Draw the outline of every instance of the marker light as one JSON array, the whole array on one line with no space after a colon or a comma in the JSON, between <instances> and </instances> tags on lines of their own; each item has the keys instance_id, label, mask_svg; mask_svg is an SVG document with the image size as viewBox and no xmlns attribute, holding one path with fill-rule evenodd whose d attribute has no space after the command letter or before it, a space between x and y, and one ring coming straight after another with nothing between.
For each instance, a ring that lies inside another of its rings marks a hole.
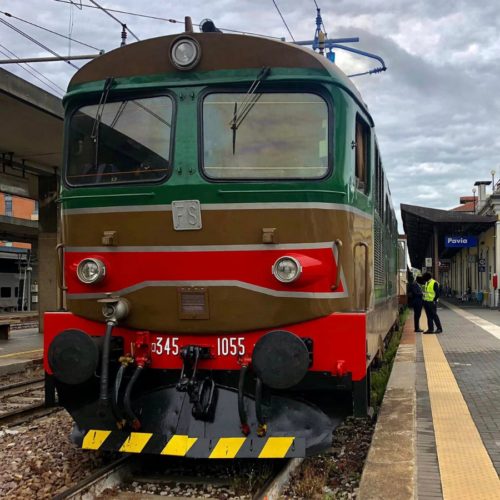
<instances>
[{"instance_id":1,"label":"marker light","mask_svg":"<svg viewBox=\"0 0 500 500\"><path fill-rule=\"evenodd\" d=\"M201 49L197 41L191 38L182 37L182 38L175 40L172 45L170 51L170 58L173 65L180 70L188 70L194 68L199 62L201 55Z\"/></svg>"},{"instance_id":2,"label":"marker light","mask_svg":"<svg viewBox=\"0 0 500 500\"><path fill-rule=\"evenodd\" d=\"M302 267L298 260L293 257L286 256L278 259L273 266L272 271L277 280L283 283L291 283L299 279L302 273Z\"/></svg>"},{"instance_id":3,"label":"marker light","mask_svg":"<svg viewBox=\"0 0 500 500\"><path fill-rule=\"evenodd\" d=\"M100 282L104 279L106 272L106 268L104 264L101 260L92 258L88 258L83 260L78 264L77 271L78 278L84 283L89 284L95 284Z\"/></svg>"}]
</instances>

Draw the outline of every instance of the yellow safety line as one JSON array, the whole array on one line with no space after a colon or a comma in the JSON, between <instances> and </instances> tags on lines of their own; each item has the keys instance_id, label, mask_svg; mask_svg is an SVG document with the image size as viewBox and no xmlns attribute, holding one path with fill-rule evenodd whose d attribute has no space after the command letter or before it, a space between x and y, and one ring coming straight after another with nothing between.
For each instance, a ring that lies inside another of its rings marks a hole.
<instances>
[{"instance_id":1,"label":"yellow safety line","mask_svg":"<svg viewBox=\"0 0 500 500\"><path fill-rule=\"evenodd\" d=\"M422 335L423 349L429 390L443 494L445 500L489 500L500 499L500 481L467 406L436 335Z\"/></svg>"},{"instance_id":2,"label":"yellow safety line","mask_svg":"<svg viewBox=\"0 0 500 500\"><path fill-rule=\"evenodd\" d=\"M42 349L38 349L34 350L21 352L4 355L0 356L0 358L10 357L17 356L25 354L33 353L43 351L43 347Z\"/></svg>"}]
</instances>

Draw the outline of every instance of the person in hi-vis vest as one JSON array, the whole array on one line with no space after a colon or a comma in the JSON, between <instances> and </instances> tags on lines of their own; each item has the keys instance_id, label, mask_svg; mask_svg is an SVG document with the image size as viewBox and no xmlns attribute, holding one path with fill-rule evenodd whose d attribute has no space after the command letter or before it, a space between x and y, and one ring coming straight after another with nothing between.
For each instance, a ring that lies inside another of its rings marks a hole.
<instances>
[{"instance_id":1,"label":"person in hi-vis vest","mask_svg":"<svg viewBox=\"0 0 500 500\"><path fill-rule=\"evenodd\" d=\"M428 330L424 332L425 334L438 333L442 333L442 327L437 311L437 303L439 299L440 292L439 291L439 283L433 279L431 273L427 272L423 274L424 286L422 287L424 295L424 307L428 321ZM435 323L438 330L434 331L434 323Z\"/></svg>"}]
</instances>

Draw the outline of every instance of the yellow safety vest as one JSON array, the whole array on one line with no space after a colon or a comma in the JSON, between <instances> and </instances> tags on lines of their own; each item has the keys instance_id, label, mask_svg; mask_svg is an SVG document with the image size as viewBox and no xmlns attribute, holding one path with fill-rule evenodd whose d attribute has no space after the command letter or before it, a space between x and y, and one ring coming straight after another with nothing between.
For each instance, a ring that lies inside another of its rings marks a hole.
<instances>
[{"instance_id":1,"label":"yellow safety vest","mask_svg":"<svg viewBox=\"0 0 500 500\"><path fill-rule=\"evenodd\" d=\"M430 302L434 301L436 294L434 290L434 284L438 282L432 279L425 284L424 285L424 301L428 301Z\"/></svg>"}]
</instances>

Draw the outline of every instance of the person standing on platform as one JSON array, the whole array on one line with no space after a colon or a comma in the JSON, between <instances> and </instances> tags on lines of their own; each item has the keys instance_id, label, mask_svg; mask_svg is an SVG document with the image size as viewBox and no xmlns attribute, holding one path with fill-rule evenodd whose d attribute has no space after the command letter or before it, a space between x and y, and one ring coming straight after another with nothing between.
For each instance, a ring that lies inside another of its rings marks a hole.
<instances>
[{"instance_id":1,"label":"person standing on platform","mask_svg":"<svg viewBox=\"0 0 500 500\"><path fill-rule=\"evenodd\" d=\"M439 283L433 279L431 273L427 272L423 276L424 284L423 288L424 298L424 307L428 321L428 330L424 332L425 334L438 333L442 333L442 327L437 311L437 304L440 294L440 290ZM434 323L435 323L438 330L434 331Z\"/></svg>"},{"instance_id":2,"label":"person standing on platform","mask_svg":"<svg viewBox=\"0 0 500 500\"><path fill-rule=\"evenodd\" d=\"M424 284L423 276L419 275L411 285L411 292L413 300L414 316L414 331L420 333L424 331L420 327L419 323L421 315L423 304L423 292L422 287Z\"/></svg>"}]
</instances>

